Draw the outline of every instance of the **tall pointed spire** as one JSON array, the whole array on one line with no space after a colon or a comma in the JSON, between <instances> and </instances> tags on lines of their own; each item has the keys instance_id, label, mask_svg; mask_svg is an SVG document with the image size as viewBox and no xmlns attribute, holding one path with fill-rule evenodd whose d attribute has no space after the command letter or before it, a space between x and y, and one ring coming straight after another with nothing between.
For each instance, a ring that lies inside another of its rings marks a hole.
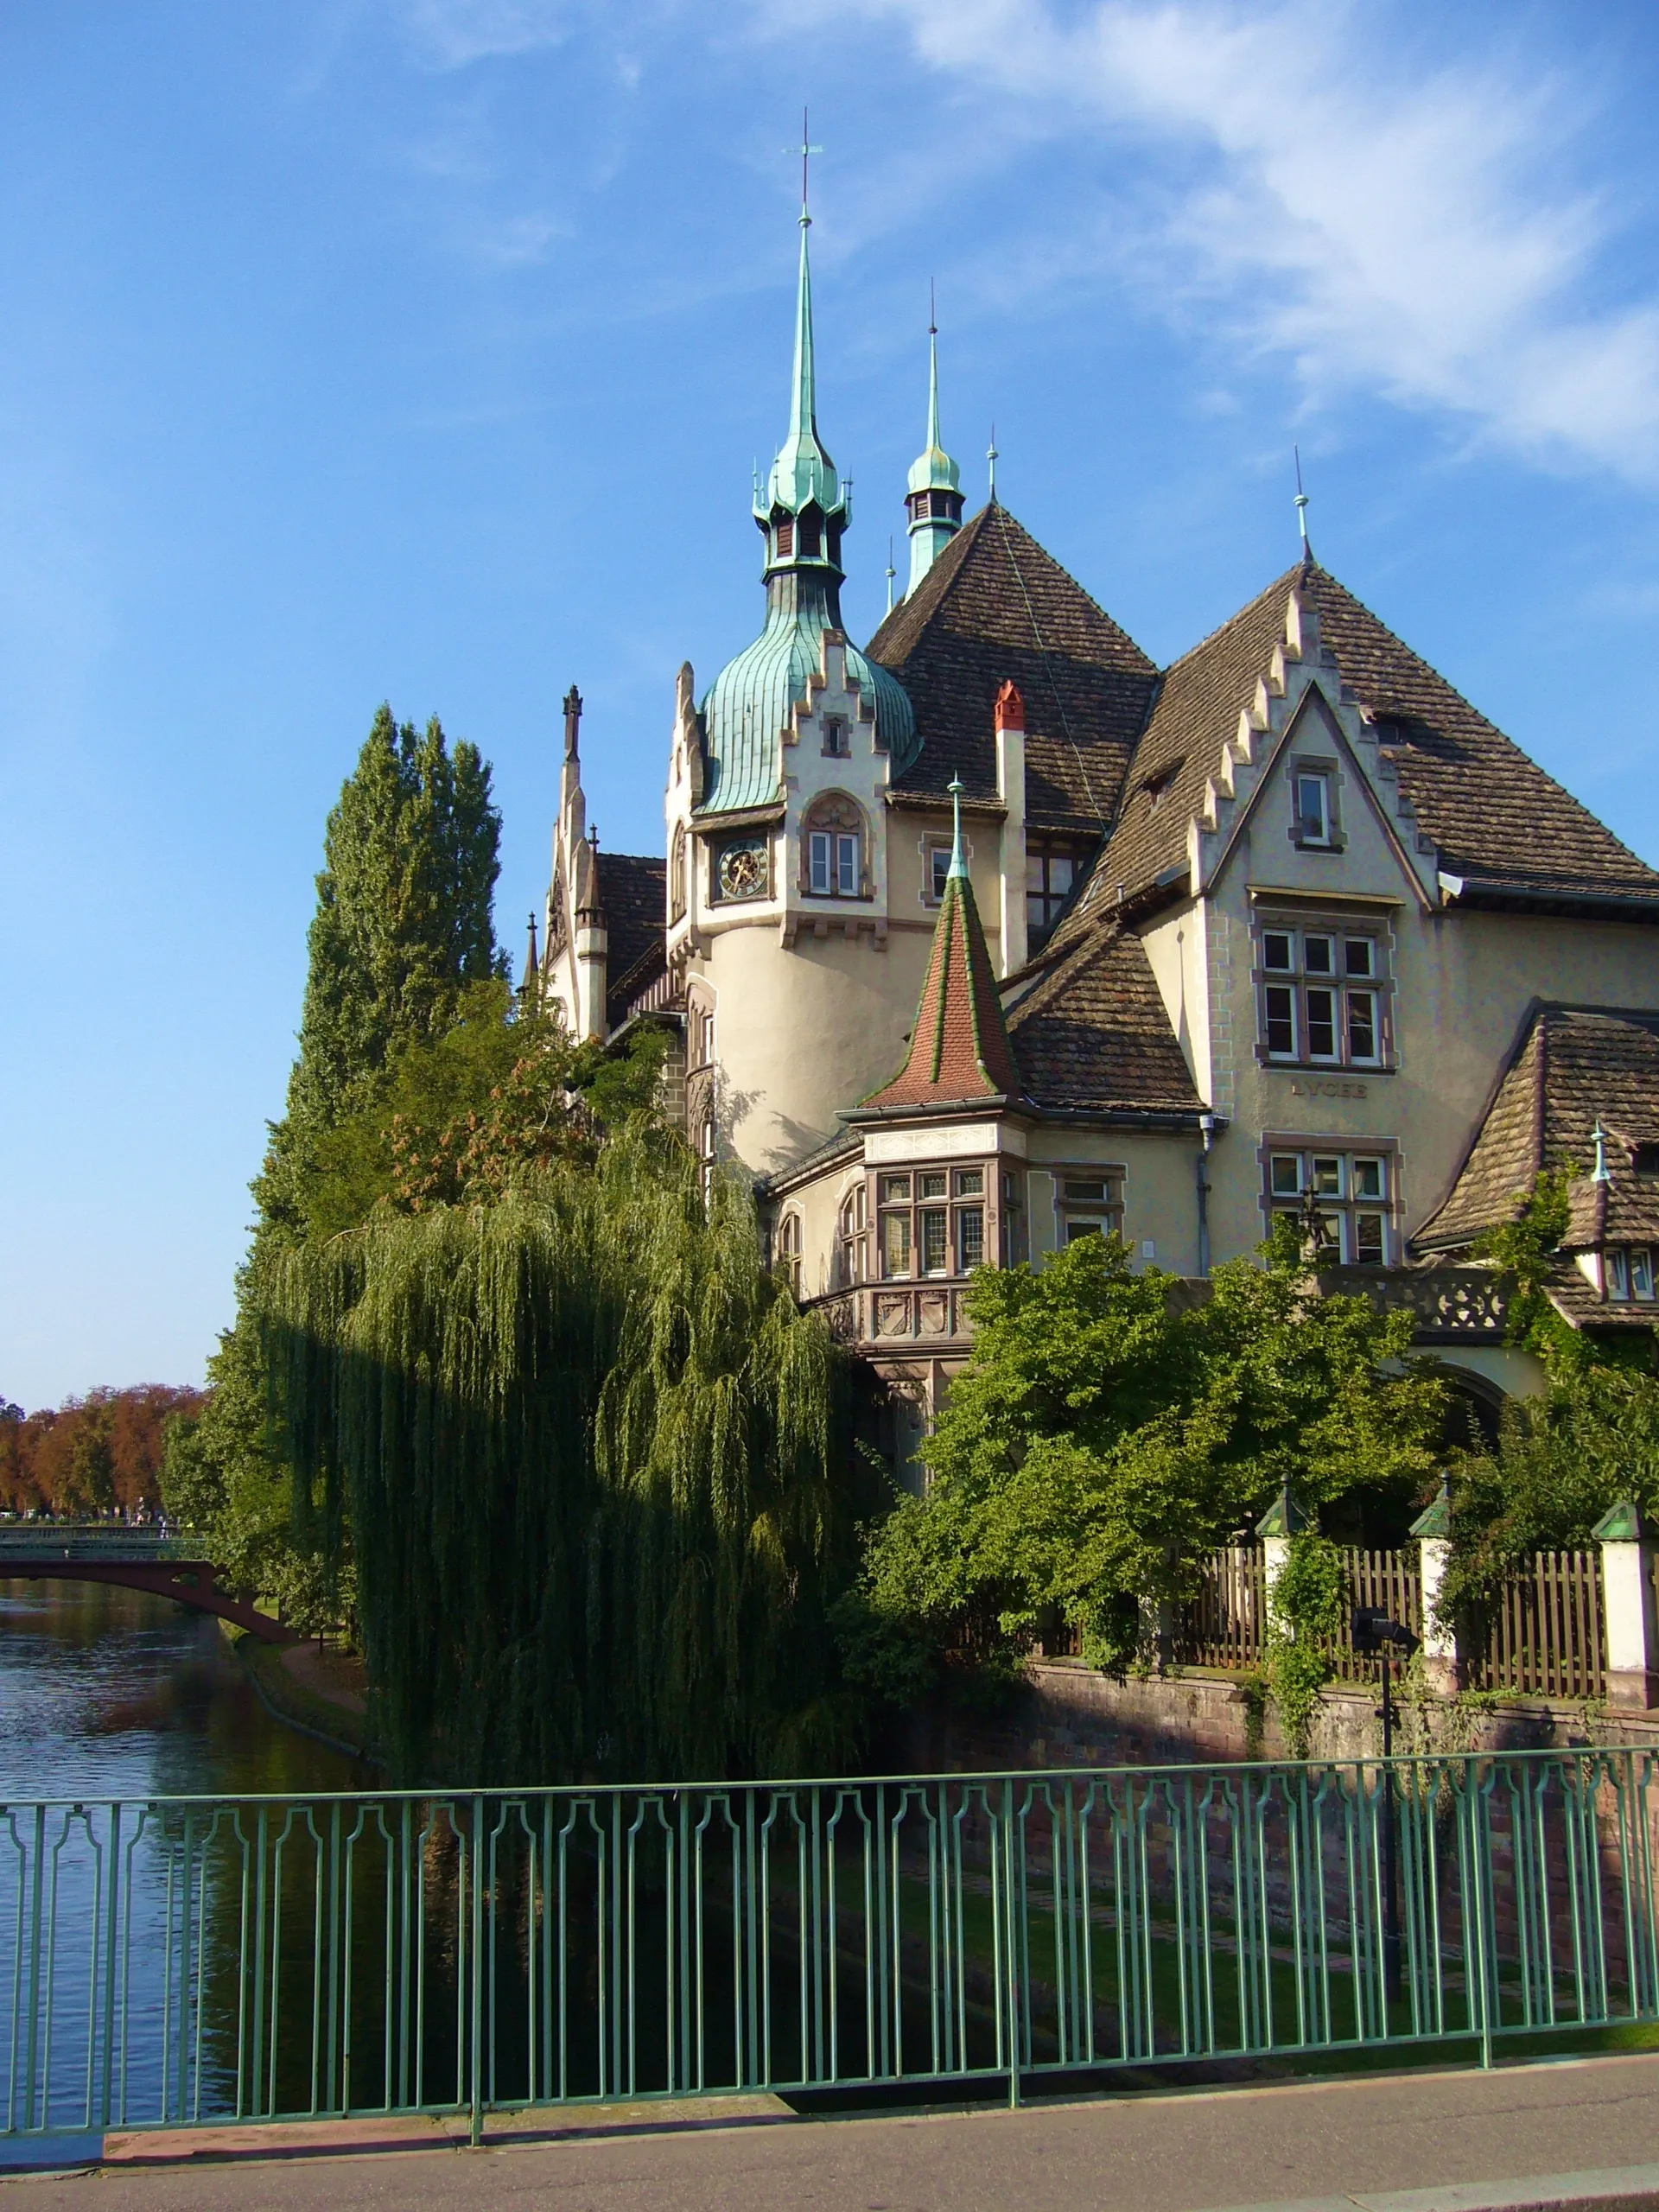
<instances>
[{"instance_id":1,"label":"tall pointed spire","mask_svg":"<svg viewBox=\"0 0 1659 2212\"><path fill-rule=\"evenodd\" d=\"M905 1066L893 1080L864 1102L864 1109L931 1107L1020 1095L1023 1086L1012 1050L963 848L961 817L962 784L953 779L953 845L914 1029Z\"/></svg>"},{"instance_id":2,"label":"tall pointed spire","mask_svg":"<svg viewBox=\"0 0 1659 2212\"><path fill-rule=\"evenodd\" d=\"M789 427L769 474L765 505L756 500L755 518L769 536L768 574L778 566L812 563L832 568L839 577L839 533L848 519L849 505L832 461L820 438L816 418L816 363L809 240L812 219L807 200L809 155L815 150L807 142L804 111L799 257Z\"/></svg>"},{"instance_id":3,"label":"tall pointed spire","mask_svg":"<svg viewBox=\"0 0 1659 2212\"><path fill-rule=\"evenodd\" d=\"M936 318L931 297L929 402L925 448L909 470L906 504L912 560L906 596L913 594L924 576L961 525L963 502L958 467L943 448L940 431Z\"/></svg>"}]
</instances>

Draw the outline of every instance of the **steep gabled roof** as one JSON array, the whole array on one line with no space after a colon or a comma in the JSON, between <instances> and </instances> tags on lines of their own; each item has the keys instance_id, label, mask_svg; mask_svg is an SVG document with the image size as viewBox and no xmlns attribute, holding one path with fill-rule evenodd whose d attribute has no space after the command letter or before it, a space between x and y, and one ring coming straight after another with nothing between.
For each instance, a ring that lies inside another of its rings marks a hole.
<instances>
[{"instance_id":1,"label":"steep gabled roof","mask_svg":"<svg viewBox=\"0 0 1659 2212\"><path fill-rule=\"evenodd\" d=\"M865 1109L927 1106L1018 1095L1021 1087L970 883L958 858L946 880L906 1065L893 1079L862 1103Z\"/></svg>"},{"instance_id":2,"label":"steep gabled roof","mask_svg":"<svg viewBox=\"0 0 1659 2212\"><path fill-rule=\"evenodd\" d=\"M934 563L915 592L887 616L870 642L869 654L900 679L912 703L922 743L919 757L894 783L895 791L942 797L953 773L959 775L971 799L997 795L992 709L1000 683L1011 678L1027 701L1027 813L1033 824L1102 829L1111 817L1155 685L1155 664L1005 509L993 503L972 518Z\"/></svg>"},{"instance_id":3,"label":"steep gabled roof","mask_svg":"<svg viewBox=\"0 0 1659 2212\"><path fill-rule=\"evenodd\" d=\"M1056 944L1064 945L1100 913L1186 874L1188 825L1203 809L1205 787L1285 632L1288 595L1296 588L1318 614L1322 644L1334 652L1342 683L1377 725L1382 756L1395 766L1401 790L1447 874L1465 879L1470 892L1573 899L1629 899L1659 905L1659 875L1630 852L1594 816L1476 709L1327 571L1311 563L1287 572L1165 672L1128 775L1111 833Z\"/></svg>"},{"instance_id":4,"label":"steep gabled roof","mask_svg":"<svg viewBox=\"0 0 1659 2212\"><path fill-rule=\"evenodd\" d=\"M1198 1113L1202 1104L1172 1028L1144 949L1137 937L1109 923L1087 932L1009 1016L1008 1033L1027 1095L1039 1105L1061 1108Z\"/></svg>"},{"instance_id":5,"label":"steep gabled roof","mask_svg":"<svg viewBox=\"0 0 1659 2212\"><path fill-rule=\"evenodd\" d=\"M1420 1250L1465 1245L1485 1230L1514 1217L1541 1167L1589 1161L1591 1133L1599 1120L1633 1145L1659 1143L1659 1014L1547 1005L1530 1014L1518 1048L1499 1084L1449 1197L1412 1238Z\"/></svg>"},{"instance_id":6,"label":"steep gabled roof","mask_svg":"<svg viewBox=\"0 0 1659 2212\"><path fill-rule=\"evenodd\" d=\"M607 974L620 982L654 945L660 946L666 927L666 863L664 859L601 851L597 853L600 906L607 929Z\"/></svg>"}]
</instances>

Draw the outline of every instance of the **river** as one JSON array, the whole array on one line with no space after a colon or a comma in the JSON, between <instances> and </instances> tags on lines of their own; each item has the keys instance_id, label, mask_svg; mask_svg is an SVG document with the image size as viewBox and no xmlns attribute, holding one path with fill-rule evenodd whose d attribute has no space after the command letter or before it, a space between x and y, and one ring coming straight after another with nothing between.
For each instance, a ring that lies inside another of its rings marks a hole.
<instances>
[{"instance_id":1,"label":"river","mask_svg":"<svg viewBox=\"0 0 1659 2212\"><path fill-rule=\"evenodd\" d=\"M185 1611L165 1599L99 1585L0 1580L0 1800L302 1794L361 1787L363 1770L348 1756L282 1725L263 1706L213 1618Z\"/></svg>"}]
</instances>

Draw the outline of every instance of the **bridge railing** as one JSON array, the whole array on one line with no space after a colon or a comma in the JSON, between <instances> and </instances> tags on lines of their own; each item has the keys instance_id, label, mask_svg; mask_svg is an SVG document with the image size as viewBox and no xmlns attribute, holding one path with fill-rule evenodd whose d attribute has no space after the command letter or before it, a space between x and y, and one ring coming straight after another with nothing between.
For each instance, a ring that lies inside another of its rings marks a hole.
<instances>
[{"instance_id":1,"label":"bridge railing","mask_svg":"<svg viewBox=\"0 0 1659 2212\"><path fill-rule=\"evenodd\" d=\"M1605 1749L1371 1762L461 1794L13 1804L0 1809L0 2072L10 2133L437 2110L485 2115L502 2108L698 2094L985 2081L1017 2094L1028 2077L1471 2041L1489 2058L1496 2044L1659 2018L1654 1849L1659 1791L1647 1751Z\"/></svg>"},{"instance_id":2,"label":"bridge railing","mask_svg":"<svg viewBox=\"0 0 1659 2212\"><path fill-rule=\"evenodd\" d=\"M7 1560L25 1560L35 1558L201 1561L205 1555L202 1538L172 1528L164 1530L156 1524L124 1525L118 1522L0 1521L0 1577Z\"/></svg>"}]
</instances>

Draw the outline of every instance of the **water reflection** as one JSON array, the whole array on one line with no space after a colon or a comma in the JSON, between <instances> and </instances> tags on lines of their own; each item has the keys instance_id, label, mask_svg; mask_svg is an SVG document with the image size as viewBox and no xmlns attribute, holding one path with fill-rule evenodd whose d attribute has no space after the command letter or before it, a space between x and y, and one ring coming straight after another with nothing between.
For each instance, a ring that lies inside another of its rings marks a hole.
<instances>
[{"instance_id":1,"label":"water reflection","mask_svg":"<svg viewBox=\"0 0 1659 2212\"><path fill-rule=\"evenodd\" d=\"M151 1595L92 1584L0 1580L0 1799L302 1793L360 1787L365 1772L351 1757L282 1726L263 1707L214 1621Z\"/></svg>"}]
</instances>

